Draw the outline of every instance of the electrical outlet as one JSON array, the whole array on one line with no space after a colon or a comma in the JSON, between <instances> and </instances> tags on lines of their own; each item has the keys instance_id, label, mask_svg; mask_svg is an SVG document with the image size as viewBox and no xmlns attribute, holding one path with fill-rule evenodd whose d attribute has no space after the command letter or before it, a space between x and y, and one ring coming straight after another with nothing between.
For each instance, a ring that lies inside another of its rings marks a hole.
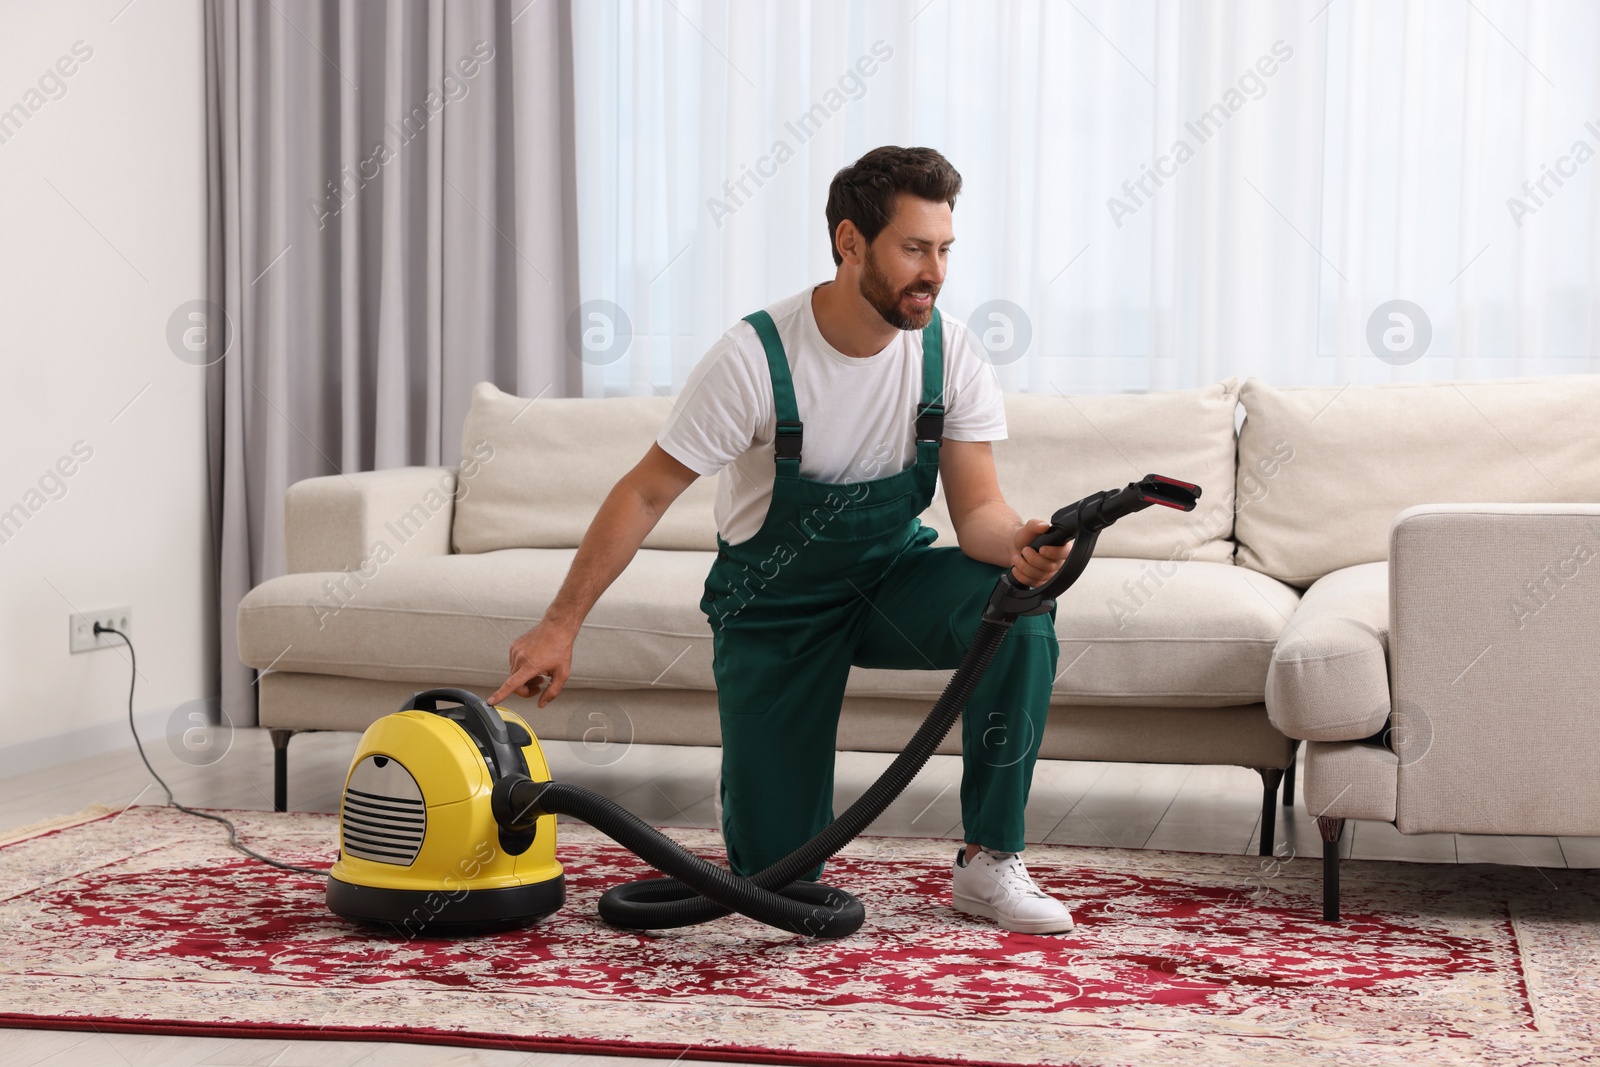
<instances>
[{"instance_id":1,"label":"electrical outlet","mask_svg":"<svg viewBox=\"0 0 1600 1067\"><path fill-rule=\"evenodd\" d=\"M123 644L117 635L104 633L95 634L93 628L95 623L116 628L131 637L131 606L123 606L101 610L88 614L69 614L69 646L72 653L84 652Z\"/></svg>"}]
</instances>

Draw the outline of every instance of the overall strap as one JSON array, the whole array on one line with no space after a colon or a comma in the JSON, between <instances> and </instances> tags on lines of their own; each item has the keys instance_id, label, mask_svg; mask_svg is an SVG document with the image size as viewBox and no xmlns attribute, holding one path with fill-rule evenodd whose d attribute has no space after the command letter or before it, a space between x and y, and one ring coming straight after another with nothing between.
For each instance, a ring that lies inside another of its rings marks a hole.
<instances>
[{"instance_id":1,"label":"overall strap","mask_svg":"<svg viewBox=\"0 0 1600 1067\"><path fill-rule=\"evenodd\" d=\"M769 313L762 309L744 317L755 329L764 347L773 387L773 396L777 424L774 442L775 460L778 470L794 474L798 472L803 436L803 425L799 419L788 361L775 325Z\"/></svg>"},{"instance_id":2,"label":"overall strap","mask_svg":"<svg viewBox=\"0 0 1600 1067\"><path fill-rule=\"evenodd\" d=\"M916 409L915 438L917 442L931 441L936 445L942 438L944 411L943 396L944 388L942 319L938 308L933 308L930 323L922 330L923 350L922 398Z\"/></svg>"}]
</instances>

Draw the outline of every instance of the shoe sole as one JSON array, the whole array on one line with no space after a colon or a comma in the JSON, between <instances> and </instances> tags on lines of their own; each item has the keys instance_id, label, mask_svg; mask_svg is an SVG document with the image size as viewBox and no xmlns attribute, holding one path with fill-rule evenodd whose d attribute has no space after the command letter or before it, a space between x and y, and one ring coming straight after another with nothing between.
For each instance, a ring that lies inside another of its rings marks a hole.
<instances>
[{"instance_id":1,"label":"shoe sole","mask_svg":"<svg viewBox=\"0 0 1600 1067\"><path fill-rule=\"evenodd\" d=\"M957 910L970 915L974 915L993 920L1008 931L1035 934L1056 933L1070 931L1075 927L1070 915L1064 922L1052 920L1020 921L1006 919L1000 915L994 907L978 900L953 894L954 905Z\"/></svg>"}]
</instances>

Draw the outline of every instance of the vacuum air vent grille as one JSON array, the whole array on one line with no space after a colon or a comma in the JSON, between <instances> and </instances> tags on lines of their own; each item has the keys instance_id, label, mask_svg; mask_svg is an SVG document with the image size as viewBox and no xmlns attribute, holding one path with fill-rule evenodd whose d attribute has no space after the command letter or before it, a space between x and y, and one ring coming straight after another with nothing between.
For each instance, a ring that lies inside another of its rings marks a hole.
<instances>
[{"instance_id":1,"label":"vacuum air vent grille","mask_svg":"<svg viewBox=\"0 0 1600 1067\"><path fill-rule=\"evenodd\" d=\"M392 757L368 756L352 772L348 781L341 812L341 838L344 852L351 857L408 867L416 858L426 835L426 808L420 788L407 770Z\"/></svg>"}]
</instances>

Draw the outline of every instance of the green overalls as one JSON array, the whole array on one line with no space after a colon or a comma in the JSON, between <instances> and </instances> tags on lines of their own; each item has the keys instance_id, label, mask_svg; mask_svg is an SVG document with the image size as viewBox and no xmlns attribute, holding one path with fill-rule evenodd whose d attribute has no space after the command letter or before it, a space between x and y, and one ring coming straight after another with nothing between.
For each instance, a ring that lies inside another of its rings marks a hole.
<instances>
[{"instance_id":1,"label":"green overalls","mask_svg":"<svg viewBox=\"0 0 1600 1067\"><path fill-rule=\"evenodd\" d=\"M831 821L836 729L849 668L950 669L958 666L1003 567L971 559L957 547L930 548L938 533L916 519L934 497L942 431L943 337L938 309L922 333L922 399L915 413L916 461L904 471L862 482L834 484L809 480L799 474L802 434L788 361L771 317L764 310L745 317L763 342L771 373L777 422L774 492L763 525L754 537L732 546L721 538L700 605L714 631L714 671L721 719L723 832L732 870L748 876L783 858ZM963 776L960 795L965 840L993 849L1019 852L1024 846L1024 811L1059 656L1052 611L1017 620L963 712Z\"/></svg>"}]
</instances>

